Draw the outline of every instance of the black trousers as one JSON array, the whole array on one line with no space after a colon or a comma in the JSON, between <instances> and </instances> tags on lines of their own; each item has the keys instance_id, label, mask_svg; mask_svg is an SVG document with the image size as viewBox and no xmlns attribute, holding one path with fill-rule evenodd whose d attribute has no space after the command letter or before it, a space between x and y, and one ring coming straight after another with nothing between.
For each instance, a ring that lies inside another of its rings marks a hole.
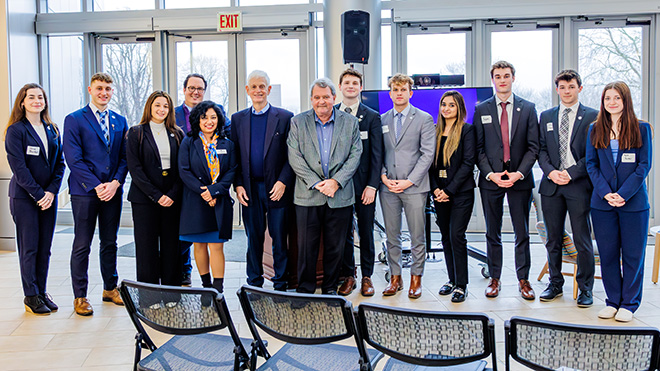
<instances>
[{"instance_id":1,"label":"black trousers","mask_svg":"<svg viewBox=\"0 0 660 371\"><path fill-rule=\"evenodd\" d=\"M309 207L296 205L296 214L298 233L298 285L297 292L312 293L316 290L316 264L320 247L321 236L323 236L324 251L323 256L323 276L322 291L336 290L342 255L346 241L346 236L352 212L352 206L332 209L326 204L322 206L313 206Z\"/></svg>"},{"instance_id":2,"label":"black trousers","mask_svg":"<svg viewBox=\"0 0 660 371\"><path fill-rule=\"evenodd\" d=\"M361 200L356 200L354 207L355 214L357 218L357 225L359 238L360 260L360 265L362 277L372 277L374 269L375 251L373 229L374 225L376 204L375 200L371 204L367 205L362 204ZM353 218L350 218L346 244L343 253L340 276L353 276L355 268L354 247L354 227Z\"/></svg>"},{"instance_id":3,"label":"black trousers","mask_svg":"<svg viewBox=\"0 0 660 371\"><path fill-rule=\"evenodd\" d=\"M466 232L472 214L475 198L474 190L458 193L451 197L448 202L434 202L436 217L436 223L440 230L442 238L442 243L448 274L449 281L460 287L465 288L468 283L468 258Z\"/></svg>"}]
</instances>

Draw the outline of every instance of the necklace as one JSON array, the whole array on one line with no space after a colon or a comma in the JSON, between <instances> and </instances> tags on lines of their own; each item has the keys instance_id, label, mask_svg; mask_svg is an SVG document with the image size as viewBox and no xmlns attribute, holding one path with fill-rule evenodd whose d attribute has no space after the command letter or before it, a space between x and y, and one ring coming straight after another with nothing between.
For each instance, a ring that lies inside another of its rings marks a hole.
<instances>
[{"instance_id":1,"label":"necklace","mask_svg":"<svg viewBox=\"0 0 660 371\"><path fill-rule=\"evenodd\" d=\"M166 127L162 124L152 124L151 128L154 133L159 136L161 134L165 131L166 131ZM161 127L160 130L155 129L160 126Z\"/></svg>"}]
</instances>

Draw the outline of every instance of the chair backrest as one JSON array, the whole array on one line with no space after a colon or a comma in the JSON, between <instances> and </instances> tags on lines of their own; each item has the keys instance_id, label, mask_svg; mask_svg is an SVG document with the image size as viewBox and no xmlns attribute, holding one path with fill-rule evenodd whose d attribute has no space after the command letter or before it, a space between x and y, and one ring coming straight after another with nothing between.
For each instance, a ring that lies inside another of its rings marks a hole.
<instances>
[{"instance_id":1,"label":"chair backrest","mask_svg":"<svg viewBox=\"0 0 660 371\"><path fill-rule=\"evenodd\" d=\"M389 307L361 302L357 309L359 333L361 338L374 348L391 357L412 364L428 366L445 366L468 363L491 356L494 371L496 370L494 321L484 314L475 313L437 312Z\"/></svg>"},{"instance_id":2,"label":"chair backrest","mask_svg":"<svg viewBox=\"0 0 660 371\"><path fill-rule=\"evenodd\" d=\"M658 346L660 346L660 331L654 328L634 328L591 326L568 324L518 317L514 317L505 322L506 348L506 365L508 371L510 358L534 370L554 370L562 367L584 371L609 370L656 370L658 366Z\"/></svg>"},{"instance_id":3,"label":"chair backrest","mask_svg":"<svg viewBox=\"0 0 660 371\"><path fill-rule=\"evenodd\" d=\"M578 253L574 243L570 235L564 230L562 245L562 253L564 256L568 256L572 258L577 258ZM539 235L544 245L547 244L547 232L544 224L544 220L536 223L536 228Z\"/></svg>"}]
</instances>

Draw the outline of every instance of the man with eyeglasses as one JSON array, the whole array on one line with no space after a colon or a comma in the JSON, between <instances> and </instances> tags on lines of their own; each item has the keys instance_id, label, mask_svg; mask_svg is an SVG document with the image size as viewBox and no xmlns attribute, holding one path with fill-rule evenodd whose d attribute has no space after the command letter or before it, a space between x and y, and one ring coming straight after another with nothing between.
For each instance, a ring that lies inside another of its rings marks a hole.
<instances>
[{"instance_id":1,"label":"man with eyeglasses","mask_svg":"<svg viewBox=\"0 0 660 371\"><path fill-rule=\"evenodd\" d=\"M193 73L186 77L183 84L184 100L183 104L175 108L175 113L176 123L186 134L191 130L189 121L190 113L195 106L203 101L205 92L207 87L207 82L201 74ZM184 286L189 286L192 284L191 279L192 266L191 262L190 251L191 243L180 241L180 245L182 256L182 269L183 275L181 284ZM230 121L226 114L223 106L218 104L225 120L226 126L225 130L227 134L229 133Z\"/></svg>"}]
</instances>

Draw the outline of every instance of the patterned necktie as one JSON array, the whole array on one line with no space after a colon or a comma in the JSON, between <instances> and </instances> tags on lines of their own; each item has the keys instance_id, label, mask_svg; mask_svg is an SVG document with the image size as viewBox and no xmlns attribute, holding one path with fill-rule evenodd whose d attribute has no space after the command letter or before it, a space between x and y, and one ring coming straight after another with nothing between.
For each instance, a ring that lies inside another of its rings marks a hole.
<instances>
[{"instance_id":1,"label":"patterned necktie","mask_svg":"<svg viewBox=\"0 0 660 371\"><path fill-rule=\"evenodd\" d=\"M109 144L109 133L106 122L107 111L97 111L98 114L100 119L100 125L102 132L104 136L106 146L110 145Z\"/></svg>"},{"instance_id":2,"label":"patterned necktie","mask_svg":"<svg viewBox=\"0 0 660 371\"><path fill-rule=\"evenodd\" d=\"M501 132L503 145L503 160L506 164L510 159L510 147L509 130L508 113L506 109L508 102L501 102L502 111L500 121Z\"/></svg>"},{"instance_id":3,"label":"patterned necktie","mask_svg":"<svg viewBox=\"0 0 660 371\"><path fill-rule=\"evenodd\" d=\"M560 165L560 170L566 170L569 141L569 115L571 111L571 108L566 108L563 113L562 116L559 131L559 143Z\"/></svg>"},{"instance_id":4,"label":"patterned necktie","mask_svg":"<svg viewBox=\"0 0 660 371\"><path fill-rule=\"evenodd\" d=\"M351 107L346 107L344 110L345 112L351 114L352 112L352 111Z\"/></svg>"},{"instance_id":5,"label":"patterned necktie","mask_svg":"<svg viewBox=\"0 0 660 371\"><path fill-rule=\"evenodd\" d=\"M397 142L401 134L402 128L402 122L403 114L401 113L397 113L396 116L397 116L397 120L395 128L395 133Z\"/></svg>"}]
</instances>

